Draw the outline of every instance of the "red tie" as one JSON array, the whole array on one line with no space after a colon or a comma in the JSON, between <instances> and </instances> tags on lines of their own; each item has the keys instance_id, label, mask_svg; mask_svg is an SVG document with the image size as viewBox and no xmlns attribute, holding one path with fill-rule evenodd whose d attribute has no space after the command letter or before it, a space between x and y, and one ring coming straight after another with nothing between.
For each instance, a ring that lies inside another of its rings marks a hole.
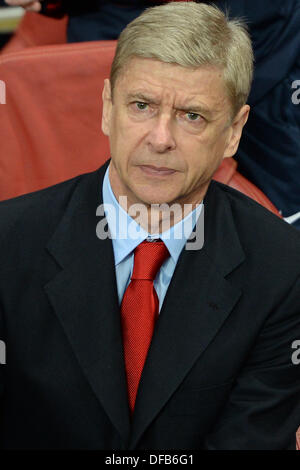
<instances>
[{"instance_id":1,"label":"red tie","mask_svg":"<svg viewBox=\"0 0 300 470\"><path fill-rule=\"evenodd\" d=\"M134 250L134 262L133 271L130 282L124 294L121 306L121 320L122 324L125 365L127 380L129 403L130 409L133 413L139 382L153 334L155 324L159 311L159 302L157 294L154 287L153 282L162 264L170 254L162 241L150 242L144 241Z\"/></svg>"}]
</instances>

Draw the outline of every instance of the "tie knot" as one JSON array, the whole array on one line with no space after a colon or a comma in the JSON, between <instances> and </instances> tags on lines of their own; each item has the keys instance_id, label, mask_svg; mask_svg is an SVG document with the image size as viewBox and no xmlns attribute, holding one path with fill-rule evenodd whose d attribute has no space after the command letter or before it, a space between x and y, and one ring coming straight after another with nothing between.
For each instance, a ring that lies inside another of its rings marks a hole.
<instances>
[{"instance_id":1,"label":"tie knot","mask_svg":"<svg viewBox=\"0 0 300 470\"><path fill-rule=\"evenodd\" d=\"M144 241L135 248L134 254L134 264L133 271L131 279L154 280L161 266L166 259L170 256L168 250L165 245L163 241L152 242Z\"/></svg>"}]
</instances>

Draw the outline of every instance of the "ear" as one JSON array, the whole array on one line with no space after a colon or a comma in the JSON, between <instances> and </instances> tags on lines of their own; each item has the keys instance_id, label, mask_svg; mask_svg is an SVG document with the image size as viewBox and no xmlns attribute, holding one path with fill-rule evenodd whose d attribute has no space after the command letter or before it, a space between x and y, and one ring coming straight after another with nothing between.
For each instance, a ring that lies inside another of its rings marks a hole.
<instances>
[{"instance_id":1,"label":"ear","mask_svg":"<svg viewBox=\"0 0 300 470\"><path fill-rule=\"evenodd\" d=\"M102 129L103 133L107 136L109 136L110 131L110 127L112 108L112 101L110 79L105 79L104 82L104 86L102 94L103 107L102 116Z\"/></svg>"},{"instance_id":2,"label":"ear","mask_svg":"<svg viewBox=\"0 0 300 470\"><path fill-rule=\"evenodd\" d=\"M232 123L231 123L229 131L230 131L228 141L223 157L224 158L232 157L236 153L241 137L243 128L246 123L247 122L250 110L250 105L244 105L237 114L234 118Z\"/></svg>"}]
</instances>

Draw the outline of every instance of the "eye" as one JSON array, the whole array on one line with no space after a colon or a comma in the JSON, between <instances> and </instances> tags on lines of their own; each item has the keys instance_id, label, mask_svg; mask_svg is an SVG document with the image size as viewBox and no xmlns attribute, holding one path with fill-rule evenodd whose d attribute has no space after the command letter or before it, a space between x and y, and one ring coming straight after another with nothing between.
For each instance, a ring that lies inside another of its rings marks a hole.
<instances>
[{"instance_id":1,"label":"eye","mask_svg":"<svg viewBox=\"0 0 300 470\"><path fill-rule=\"evenodd\" d=\"M147 103L143 102L135 102L135 105L139 111L140 109L141 111L146 110L149 105Z\"/></svg>"},{"instance_id":2,"label":"eye","mask_svg":"<svg viewBox=\"0 0 300 470\"><path fill-rule=\"evenodd\" d=\"M200 114L192 111L182 110L178 110L177 116L178 122L183 129L190 133L197 133L202 132L205 128L207 124L207 120Z\"/></svg>"},{"instance_id":3,"label":"eye","mask_svg":"<svg viewBox=\"0 0 300 470\"><path fill-rule=\"evenodd\" d=\"M187 112L189 113L186 113L186 115L189 121L194 121L192 122L198 121L202 118L201 117L199 114L191 112Z\"/></svg>"}]
</instances>

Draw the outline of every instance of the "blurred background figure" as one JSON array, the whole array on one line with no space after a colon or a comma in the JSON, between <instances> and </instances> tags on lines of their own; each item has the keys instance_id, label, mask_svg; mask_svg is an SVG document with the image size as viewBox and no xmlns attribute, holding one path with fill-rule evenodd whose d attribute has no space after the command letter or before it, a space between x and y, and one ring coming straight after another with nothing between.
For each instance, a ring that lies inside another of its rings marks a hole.
<instances>
[{"instance_id":1,"label":"blurred background figure","mask_svg":"<svg viewBox=\"0 0 300 470\"><path fill-rule=\"evenodd\" d=\"M281 212L286 221L300 229L300 56L300 0L290 0L286 3L279 0L247 0L215 0L203 2L216 4L221 8L228 11L231 17L241 17L247 22L253 43L255 56L255 74L251 94L248 101L252 109L236 157L239 171L263 191ZM164 3L164 1L148 0L88 0L75 2L71 0L34 1L30 0L5 0L10 6L22 6L29 10L59 18L66 14L69 16L67 36L69 42L116 39L126 24L140 14L145 8Z\"/></svg>"},{"instance_id":2,"label":"blurred background figure","mask_svg":"<svg viewBox=\"0 0 300 470\"><path fill-rule=\"evenodd\" d=\"M20 7L13 7L8 8L8 6L5 0L0 0L0 51L5 44L5 43L9 41L14 32L17 28L24 14L24 9Z\"/></svg>"},{"instance_id":3,"label":"blurred background figure","mask_svg":"<svg viewBox=\"0 0 300 470\"><path fill-rule=\"evenodd\" d=\"M296 81L300 79L300 0L292 0L285 2L278 0L254 0L250 1L232 0L221 0L216 3L222 8L228 8L230 16L236 16L245 18L252 38L255 56L255 72L252 90L248 102L252 108L236 157L239 171L262 190L281 212L286 221L300 229L300 81L298 87L299 91L295 90Z\"/></svg>"},{"instance_id":4,"label":"blurred background figure","mask_svg":"<svg viewBox=\"0 0 300 470\"><path fill-rule=\"evenodd\" d=\"M43 0L39 1L25 0L7 0L6 3L12 6L22 6L28 11L39 12L49 16L60 17L66 14L69 16L68 29L68 42L76 42L96 40L117 39L120 33L128 23L138 16L146 7L156 6L167 2L169 0L87 0L75 2L74 0Z\"/></svg>"}]
</instances>

